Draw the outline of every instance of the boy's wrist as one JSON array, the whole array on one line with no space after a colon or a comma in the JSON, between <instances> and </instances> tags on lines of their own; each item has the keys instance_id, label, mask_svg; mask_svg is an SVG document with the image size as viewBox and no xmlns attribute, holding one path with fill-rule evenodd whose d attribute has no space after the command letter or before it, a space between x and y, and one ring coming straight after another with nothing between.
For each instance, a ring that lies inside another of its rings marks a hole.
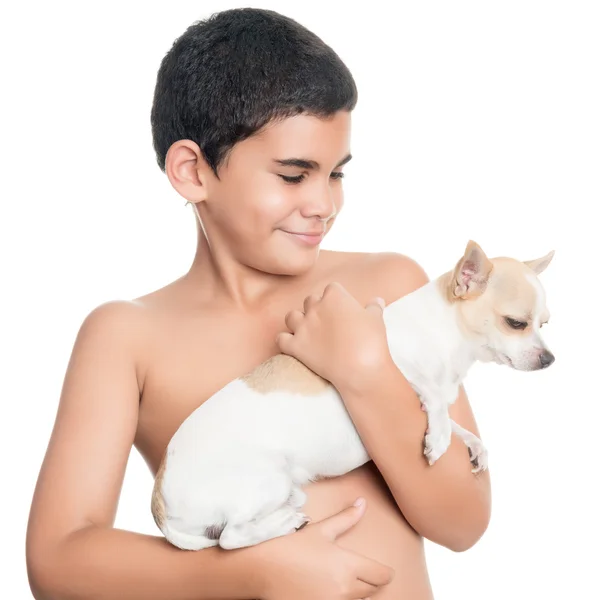
<instances>
[{"instance_id":1,"label":"boy's wrist","mask_svg":"<svg viewBox=\"0 0 600 600\"><path fill-rule=\"evenodd\" d=\"M335 386L345 402L356 398L362 399L368 397L383 387L385 389L391 381L395 382L398 376L398 368L390 355L389 359L384 360L379 364L368 369L358 370L345 378Z\"/></svg>"}]
</instances>

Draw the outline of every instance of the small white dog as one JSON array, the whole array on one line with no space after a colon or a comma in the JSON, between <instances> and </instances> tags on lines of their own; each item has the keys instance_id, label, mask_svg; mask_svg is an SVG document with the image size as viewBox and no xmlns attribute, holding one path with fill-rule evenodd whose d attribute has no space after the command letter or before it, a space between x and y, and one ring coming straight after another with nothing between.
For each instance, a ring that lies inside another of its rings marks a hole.
<instances>
[{"instance_id":1,"label":"small white dog","mask_svg":"<svg viewBox=\"0 0 600 600\"><path fill-rule=\"evenodd\" d=\"M195 550L217 545L225 549L242 548L293 532L310 520L300 511L307 498L301 486L320 477L337 477L362 465L370 459L336 389L293 357L280 354L263 363L250 373L229 383L196 409L180 426L168 445L156 477L151 506L156 524L170 543L182 549ZM392 359L417 393L428 416L428 428L424 442L424 453L431 466L447 451L453 431L467 444L474 473L487 468L487 453L480 439L449 419L449 407L456 399L464 377L474 361L495 362L526 371L548 367L555 360L540 337L540 326L549 319L544 290L536 277L549 265L554 253L534 261L522 262L509 258L488 259L477 243L469 242L464 254L453 270L385 307L383 315Z\"/></svg>"}]
</instances>

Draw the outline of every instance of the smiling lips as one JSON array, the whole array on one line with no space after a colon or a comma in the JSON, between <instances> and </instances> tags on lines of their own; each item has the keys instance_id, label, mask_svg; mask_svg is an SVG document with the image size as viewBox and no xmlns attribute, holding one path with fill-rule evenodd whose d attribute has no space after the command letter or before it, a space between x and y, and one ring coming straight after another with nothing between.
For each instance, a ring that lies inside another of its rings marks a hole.
<instances>
[{"instance_id":1,"label":"smiling lips","mask_svg":"<svg viewBox=\"0 0 600 600\"><path fill-rule=\"evenodd\" d=\"M324 237L324 232L323 230L312 232L294 232L283 230L283 231L297 240L302 242L304 244L313 245L311 246L318 245Z\"/></svg>"}]
</instances>

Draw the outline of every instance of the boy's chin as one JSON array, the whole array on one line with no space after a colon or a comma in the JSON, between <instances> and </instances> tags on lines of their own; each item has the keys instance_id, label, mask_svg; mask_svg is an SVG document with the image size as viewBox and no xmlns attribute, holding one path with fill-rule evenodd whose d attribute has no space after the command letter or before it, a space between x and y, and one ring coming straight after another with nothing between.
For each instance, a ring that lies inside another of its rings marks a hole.
<instances>
[{"instance_id":1,"label":"boy's chin","mask_svg":"<svg viewBox=\"0 0 600 600\"><path fill-rule=\"evenodd\" d=\"M281 252L274 255L264 257L260 265L255 267L264 272L276 275L297 276L302 275L310 271L316 264L320 248L316 247L311 253L289 253Z\"/></svg>"}]
</instances>

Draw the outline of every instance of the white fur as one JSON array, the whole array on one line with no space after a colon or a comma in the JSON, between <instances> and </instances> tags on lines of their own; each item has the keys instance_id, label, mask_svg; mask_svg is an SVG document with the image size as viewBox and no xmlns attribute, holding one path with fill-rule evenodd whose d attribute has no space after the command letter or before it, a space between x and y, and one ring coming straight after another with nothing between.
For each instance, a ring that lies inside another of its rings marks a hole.
<instances>
[{"instance_id":1,"label":"white fur","mask_svg":"<svg viewBox=\"0 0 600 600\"><path fill-rule=\"evenodd\" d=\"M263 394L252 389L237 378L207 400L184 421L169 443L162 489L167 518L160 529L173 545L186 549L198 549L219 544L223 548L239 548L292 532L308 520L300 510L306 499L301 486L320 477L340 476L364 464L369 457L337 391L331 385L318 395L308 395L279 391ZM487 454L480 440L451 421L447 410L457 397L460 385L473 361L486 358L481 348L466 340L460 332L454 312L456 308L441 297L435 281L385 307L383 315L393 360L417 392L430 421L425 441L425 454L431 465L448 449L452 429L469 447L477 471L487 468ZM207 527L223 527L219 541L205 536Z\"/></svg>"}]
</instances>

